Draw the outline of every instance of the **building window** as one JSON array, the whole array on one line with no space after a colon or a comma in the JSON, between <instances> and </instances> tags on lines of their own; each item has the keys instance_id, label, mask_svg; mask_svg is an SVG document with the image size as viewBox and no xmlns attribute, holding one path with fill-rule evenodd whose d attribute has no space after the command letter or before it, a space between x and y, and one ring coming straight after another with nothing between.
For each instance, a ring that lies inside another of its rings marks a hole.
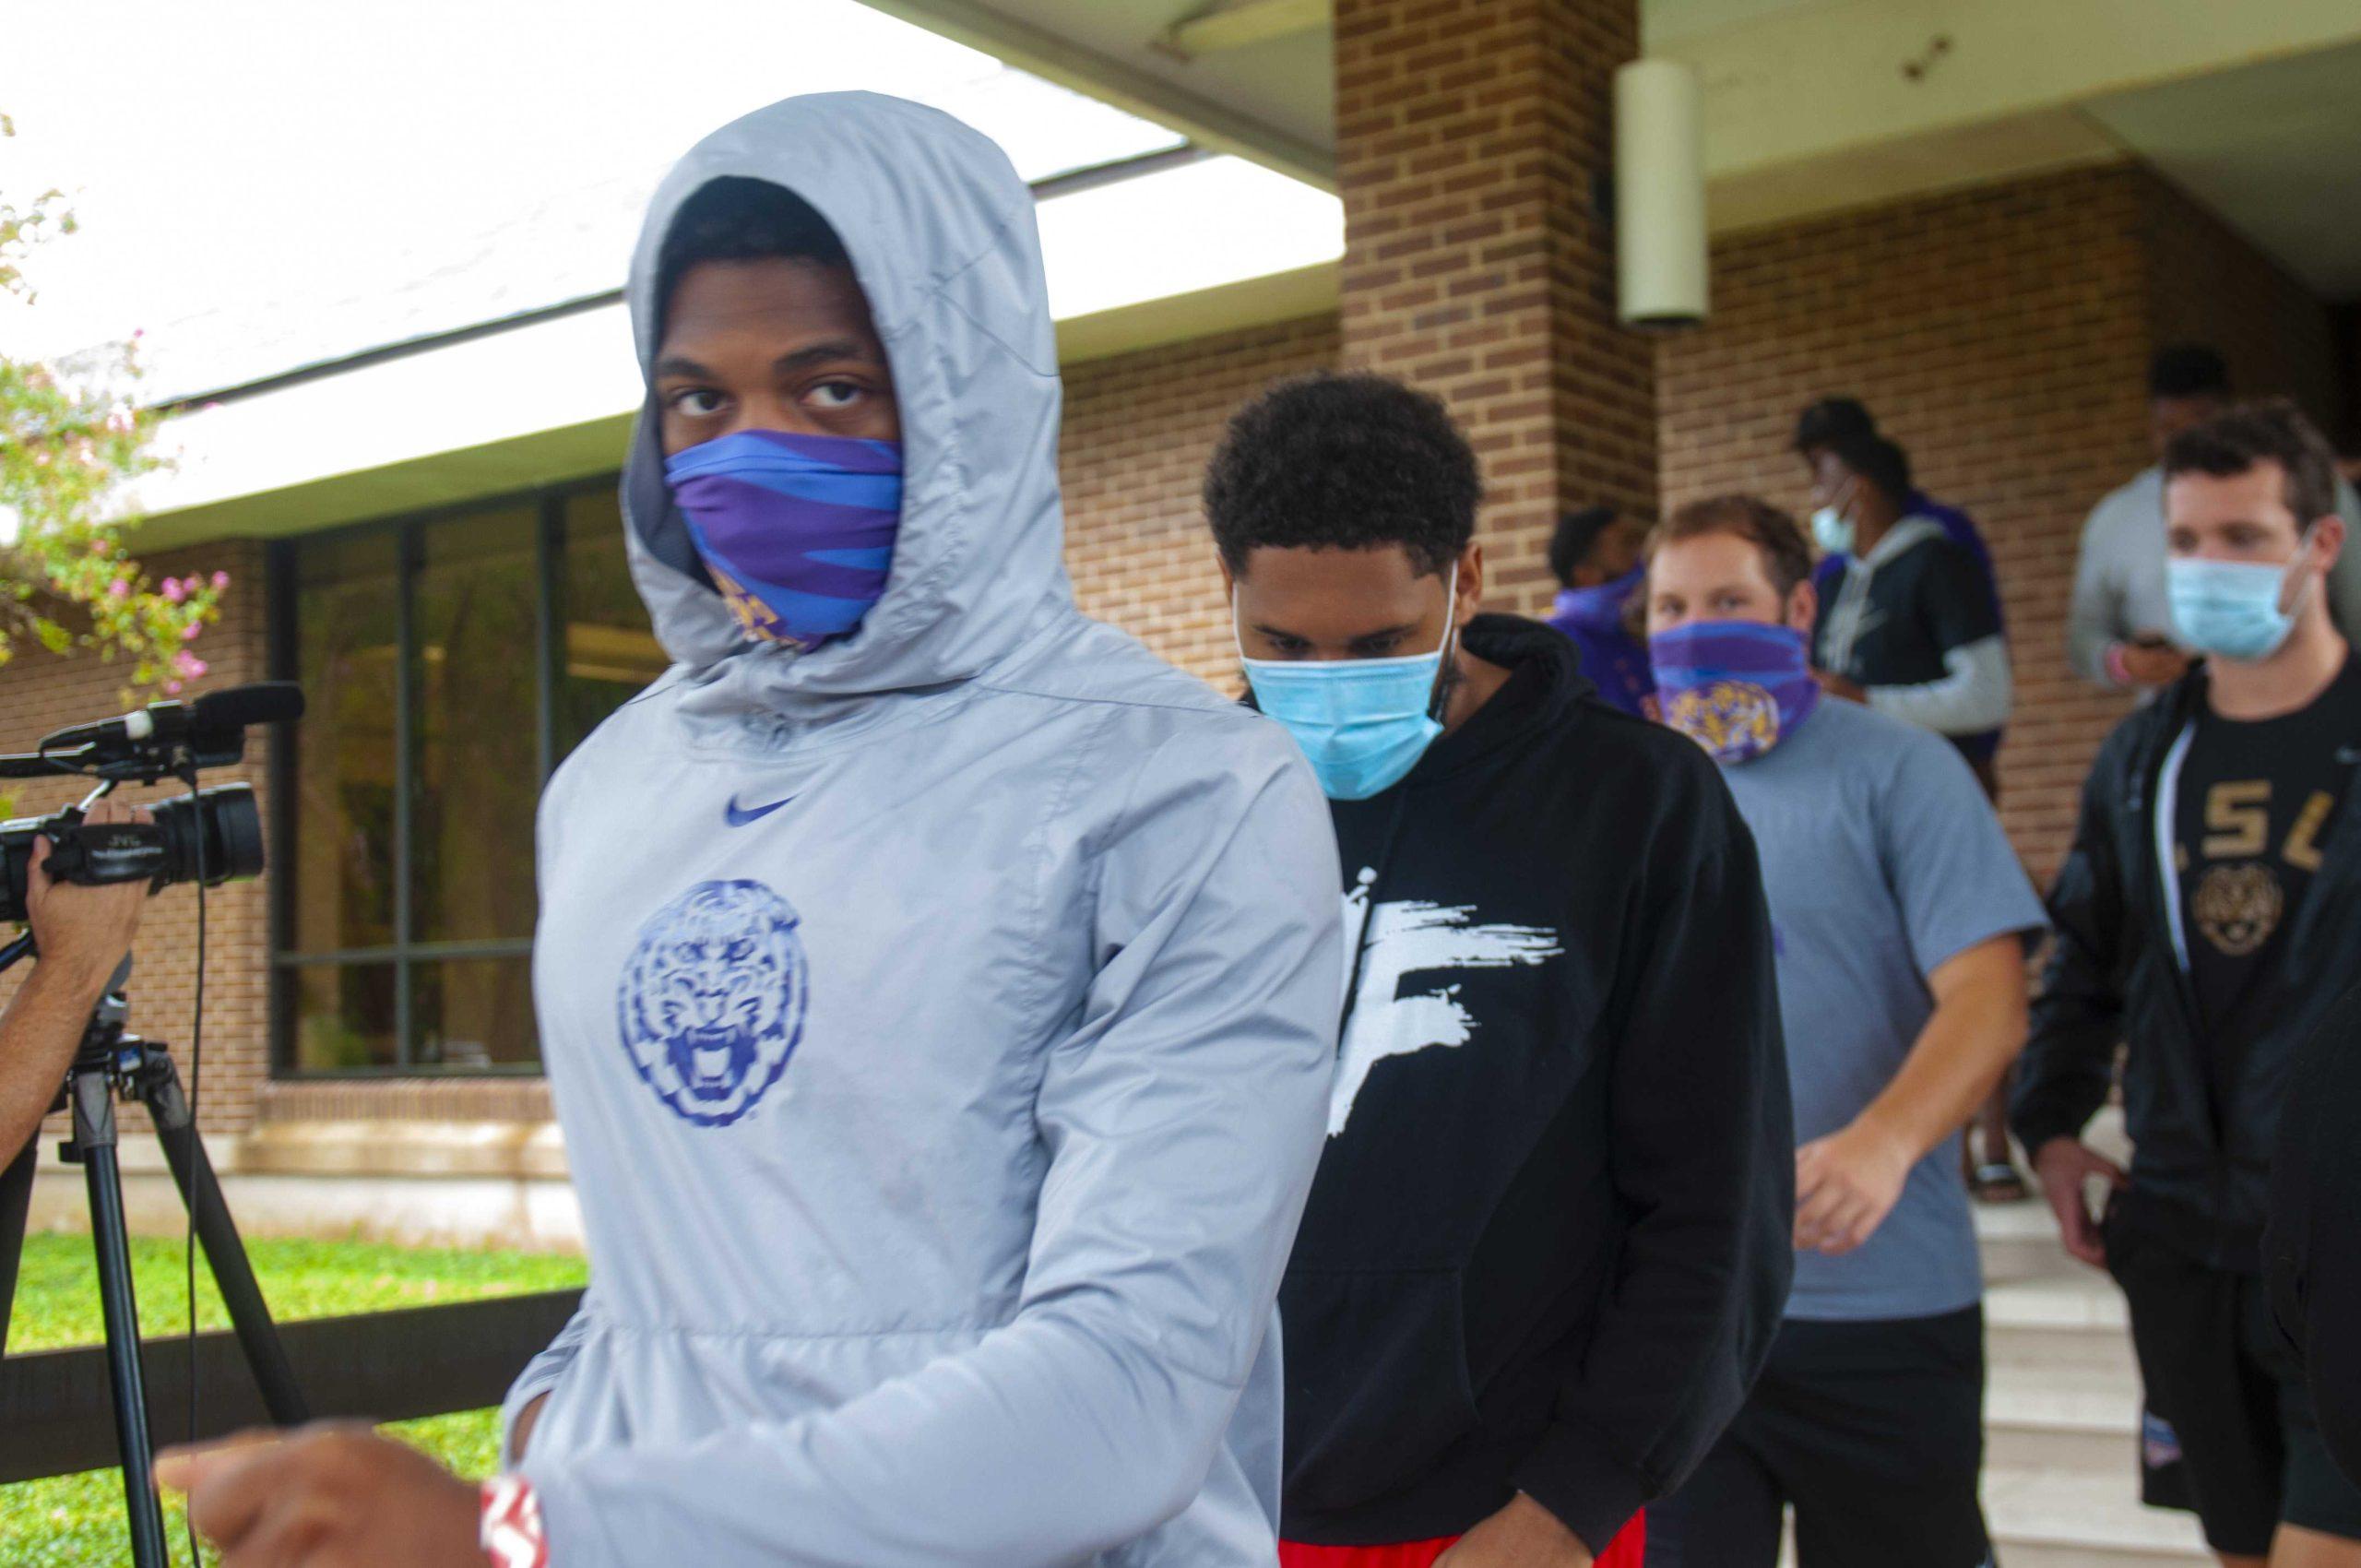
<instances>
[{"instance_id":1,"label":"building window","mask_svg":"<svg viewBox=\"0 0 2361 1568\"><path fill-rule=\"evenodd\" d=\"M272 564L276 671L303 685L309 710L278 754L274 796L274 1061L284 1074L454 1074L539 1071L528 958L535 915L533 812L549 772L597 723L663 671L666 663L632 583L612 481L489 506L396 520L278 544Z\"/></svg>"}]
</instances>

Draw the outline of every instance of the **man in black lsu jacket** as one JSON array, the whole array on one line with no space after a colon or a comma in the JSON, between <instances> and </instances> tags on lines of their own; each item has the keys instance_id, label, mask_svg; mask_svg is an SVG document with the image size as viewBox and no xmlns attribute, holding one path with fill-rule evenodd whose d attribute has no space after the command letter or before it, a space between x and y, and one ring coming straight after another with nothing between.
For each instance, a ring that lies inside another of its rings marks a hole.
<instances>
[{"instance_id":1,"label":"man in black lsu jacket","mask_svg":"<svg viewBox=\"0 0 2361 1568\"><path fill-rule=\"evenodd\" d=\"M1212 464L1204 493L1255 701L1297 735L1328 790L1343 860L1350 970L1329 1140L1281 1295L1287 1407L1281 1561L1290 1568L1637 1568L1640 1510L1680 1482L1738 1409L1775 1332L1792 1271L1793 1136L1767 917L1754 846L1715 767L1697 744L1596 699L1567 639L1538 623L1478 613L1484 559L1472 536L1480 487L1474 455L1439 402L1391 381L1359 374L1283 383L1236 415Z\"/></svg>"},{"instance_id":2,"label":"man in black lsu jacket","mask_svg":"<svg viewBox=\"0 0 2361 1568\"><path fill-rule=\"evenodd\" d=\"M2110 735L2086 784L2075 841L2049 900L2057 935L2011 1115L2075 1256L2113 1272L2126 1293L2150 1408L2143 1448L2148 1502L2194 1509L2225 1564L2361 1565L2361 1492L2331 1461L2296 1364L2272 1322L2260 1273L2269 1165L2298 1048L2361 966L2361 832L2349 798L2361 749L2361 667L2331 621L2322 583L2344 542L2326 444L2287 404L2233 409L2175 438L2165 457L2169 588L2177 636L2206 661ZM2124 1111L2137 1156L2127 1174L2078 1140L2108 1092L2117 1042L2125 1041ZM2088 1207L2085 1187L2097 1179L2116 1188L2102 1219Z\"/></svg>"}]
</instances>

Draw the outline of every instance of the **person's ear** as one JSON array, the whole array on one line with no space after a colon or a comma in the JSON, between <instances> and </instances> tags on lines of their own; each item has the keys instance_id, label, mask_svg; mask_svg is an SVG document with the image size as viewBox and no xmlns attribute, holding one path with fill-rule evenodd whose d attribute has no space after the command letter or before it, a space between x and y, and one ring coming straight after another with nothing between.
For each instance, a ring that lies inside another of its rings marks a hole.
<instances>
[{"instance_id":1,"label":"person's ear","mask_svg":"<svg viewBox=\"0 0 2361 1568\"><path fill-rule=\"evenodd\" d=\"M2347 531L2341 515L2332 512L2314 520L2303 534L2296 560L2298 567L2281 585L2280 608L2284 614L2291 612L2301 602L2306 576L2317 576L2323 586L2319 602L2327 604L2327 580L2342 552Z\"/></svg>"},{"instance_id":2,"label":"person's ear","mask_svg":"<svg viewBox=\"0 0 2361 1568\"><path fill-rule=\"evenodd\" d=\"M1818 609L1816 586L1809 577L1797 583L1787 598L1786 623L1788 626L1809 637L1813 631Z\"/></svg>"},{"instance_id":3,"label":"person's ear","mask_svg":"<svg viewBox=\"0 0 2361 1568\"><path fill-rule=\"evenodd\" d=\"M2331 511L2315 521L2312 527L2312 549L2318 568L2324 577L2334 568L2347 541L2347 527L2341 514Z\"/></svg>"},{"instance_id":4,"label":"person's ear","mask_svg":"<svg viewBox=\"0 0 2361 1568\"><path fill-rule=\"evenodd\" d=\"M1217 550L1216 554L1216 564L1222 583L1223 596L1226 602L1234 599L1237 579L1226 557Z\"/></svg>"},{"instance_id":5,"label":"person's ear","mask_svg":"<svg viewBox=\"0 0 2361 1568\"><path fill-rule=\"evenodd\" d=\"M1458 558L1456 578L1456 596L1453 608L1453 624L1462 627L1479 612L1484 589L1484 558L1481 545L1471 540Z\"/></svg>"}]
</instances>

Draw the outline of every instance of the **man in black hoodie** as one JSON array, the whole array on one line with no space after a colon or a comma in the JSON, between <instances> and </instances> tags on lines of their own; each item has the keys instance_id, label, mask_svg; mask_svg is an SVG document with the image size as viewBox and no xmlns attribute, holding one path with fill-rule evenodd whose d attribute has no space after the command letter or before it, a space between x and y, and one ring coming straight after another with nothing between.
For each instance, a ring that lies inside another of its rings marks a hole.
<instances>
[{"instance_id":1,"label":"man in black hoodie","mask_svg":"<svg viewBox=\"0 0 2361 1568\"><path fill-rule=\"evenodd\" d=\"M1475 456L1439 402L1373 374L1320 374L1278 386L1237 414L1211 466L1204 495L1255 702L1297 735L1329 793L1343 861L1349 966L1330 1137L1282 1293L1287 1407L1281 1560L1291 1568L1616 1568L1640 1561L1635 1515L1678 1484L1738 1407L1775 1331L1792 1268L1793 1133L1772 968L1772 938L1753 844L1714 765L1693 742L1597 701L1563 637L1536 623L1478 613L1485 562L1472 537L1480 490Z\"/></svg>"},{"instance_id":2,"label":"man in black hoodie","mask_svg":"<svg viewBox=\"0 0 2361 1568\"><path fill-rule=\"evenodd\" d=\"M2177 638L2206 660L2109 736L2086 783L2074 845L2049 899L2057 934L2011 1115L2075 1256L2112 1271L2126 1294L2148 1402L2145 1493L2151 1503L2194 1508L2225 1563L2295 1568L2361 1566L2361 1491L2331 1460L2298 1367L2271 1319L2260 1248L2270 1162L2296 1057L2361 961L2361 833L2351 824L2354 767L2361 752L2361 667L2331 621L2323 585L2344 542L2327 445L2290 405L2235 408L2174 437L2165 455L2168 594ZM2118 1041L2128 1042L2122 1089L2135 1161L2127 1173L2079 1140L2106 1096ZM2091 1212L2085 1189L2095 1181L2116 1189L2102 1219Z\"/></svg>"}]
</instances>

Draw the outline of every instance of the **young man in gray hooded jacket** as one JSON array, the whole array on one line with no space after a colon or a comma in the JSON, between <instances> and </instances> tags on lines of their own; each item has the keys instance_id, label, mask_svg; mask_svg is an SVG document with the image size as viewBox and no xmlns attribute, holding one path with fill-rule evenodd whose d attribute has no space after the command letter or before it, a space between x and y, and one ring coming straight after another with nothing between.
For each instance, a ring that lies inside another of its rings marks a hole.
<instances>
[{"instance_id":1,"label":"young man in gray hooded jacket","mask_svg":"<svg viewBox=\"0 0 2361 1568\"><path fill-rule=\"evenodd\" d=\"M1287 736L1075 612L1063 569L1055 462L1061 393L1029 191L990 141L930 109L864 94L780 102L707 137L659 188L636 254L628 294L648 393L623 484L634 572L675 668L587 741L552 780L540 814L537 1005L593 1265L583 1309L509 1396L503 1475L481 1491L359 1428L313 1430L275 1444L171 1455L158 1467L233 1563L752 1568L1242 1567L1274 1561L1280 1437L1274 1299L1323 1134L1340 979L1336 861L1323 797Z\"/></svg>"}]
</instances>

